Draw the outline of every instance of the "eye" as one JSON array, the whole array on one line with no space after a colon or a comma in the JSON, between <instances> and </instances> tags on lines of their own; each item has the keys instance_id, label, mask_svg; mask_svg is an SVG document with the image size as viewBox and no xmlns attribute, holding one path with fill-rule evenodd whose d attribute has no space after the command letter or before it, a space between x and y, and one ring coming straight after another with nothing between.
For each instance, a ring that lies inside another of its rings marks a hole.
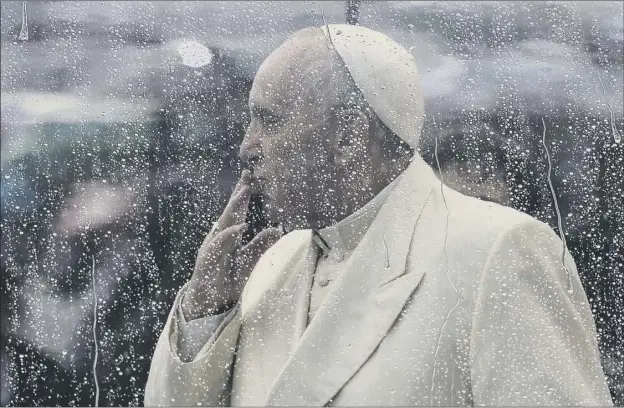
<instances>
[{"instance_id":1,"label":"eye","mask_svg":"<svg viewBox=\"0 0 624 408\"><path fill-rule=\"evenodd\" d=\"M282 120L282 118L270 110L259 106L252 107L252 117L254 118L263 125L272 127L278 125Z\"/></svg>"},{"instance_id":2,"label":"eye","mask_svg":"<svg viewBox=\"0 0 624 408\"><path fill-rule=\"evenodd\" d=\"M257 118L261 121L260 122L266 125L273 126L273 125L277 125L281 120L280 118L274 115L270 114L265 114Z\"/></svg>"}]
</instances>

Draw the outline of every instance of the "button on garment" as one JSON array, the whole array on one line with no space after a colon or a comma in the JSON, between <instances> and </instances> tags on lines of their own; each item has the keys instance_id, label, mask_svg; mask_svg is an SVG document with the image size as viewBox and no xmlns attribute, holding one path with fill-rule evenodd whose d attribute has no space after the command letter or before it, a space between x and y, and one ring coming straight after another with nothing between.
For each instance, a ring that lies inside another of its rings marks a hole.
<instances>
[{"instance_id":1,"label":"button on garment","mask_svg":"<svg viewBox=\"0 0 624 408\"><path fill-rule=\"evenodd\" d=\"M341 262L337 263L333 263L326 258L319 257L310 295L310 301L308 317L308 325L316 313L321 306L326 296L335 285L332 284L345 266L347 264L348 258Z\"/></svg>"}]
</instances>

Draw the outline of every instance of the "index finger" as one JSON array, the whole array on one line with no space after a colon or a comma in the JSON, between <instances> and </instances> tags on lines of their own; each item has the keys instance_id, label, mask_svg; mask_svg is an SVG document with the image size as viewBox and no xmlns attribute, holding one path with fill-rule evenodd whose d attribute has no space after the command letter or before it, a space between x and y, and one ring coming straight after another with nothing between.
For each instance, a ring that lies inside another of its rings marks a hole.
<instances>
[{"instance_id":1,"label":"index finger","mask_svg":"<svg viewBox=\"0 0 624 408\"><path fill-rule=\"evenodd\" d=\"M233 195L239 192L242 187L242 186L251 184L252 177L251 172L251 171L246 169L242 171L241 176L236 184L232 195Z\"/></svg>"},{"instance_id":2,"label":"index finger","mask_svg":"<svg viewBox=\"0 0 624 408\"><path fill-rule=\"evenodd\" d=\"M251 196L251 187L247 185L243 184L238 191L230 199L223 212L217 222L217 226L215 231L220 231L234 225L243 223L246 219L248 207Z\"/></svg>"}]
</instances>

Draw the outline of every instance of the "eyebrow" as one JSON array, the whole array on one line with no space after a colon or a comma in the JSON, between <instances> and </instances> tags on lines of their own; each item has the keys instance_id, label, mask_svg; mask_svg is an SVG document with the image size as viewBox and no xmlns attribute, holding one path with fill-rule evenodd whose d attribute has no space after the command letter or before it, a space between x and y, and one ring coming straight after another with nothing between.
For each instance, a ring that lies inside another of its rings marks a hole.
<instances>
[{"instance_id":1,"label":"eyebrow","mask_svg":"<svg viewBox=\"0 0 624 408\"><path fill-rule=\"evenodd\" d=\"M251 105L251 115L257 117L261 122L268 123L275 123L281 121L281 116L274 111L267 107L254 104L255 105Z\"/></svg>"},{"instance_id":2,"label":"eyebrow","mask_svg":"<svg viewBox=\"0 0 624 408\"><path fill-rule=\"evenodd\" d=\"M255 104L252 104L250 108L252 114L262 120L264 119L271 118L279 119L281 117L277 113L273 111L269 108Z\"/></svg>"}]
</instances>

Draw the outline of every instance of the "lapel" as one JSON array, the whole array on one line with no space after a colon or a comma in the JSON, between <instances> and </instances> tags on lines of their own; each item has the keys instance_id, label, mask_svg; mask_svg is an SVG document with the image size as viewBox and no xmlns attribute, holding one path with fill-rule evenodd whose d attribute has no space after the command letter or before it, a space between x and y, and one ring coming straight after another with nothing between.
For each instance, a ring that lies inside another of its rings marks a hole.
<instances>
[{"instance_id":1,"label":"lapel","mask_svg":"<svg viewBox=\"0 0 624 408\"><path fill-rule=\"evenodd\" d=\"M324 406L332 399L366 361L374 351L389 330L424 275L424 270L417 270L406 273L406 261L416 223L428 200L435 178L431 169L420 157L416 156L390 195L350 259L350 264L338 278L331 290L272 385L265 402L269 406L287 405ZM305 302L309 301L309 291L305 296ZM308 308L306 304L304 309L306 316Z\"/></svg>"},{"instance_id":2,"label":"lapel","mask_svg":"<svg viewBox=\"0 0 624 408\"><path fill-rule=\"evenodd\" d=\"M273 381L291 356L306 328L310 293L318 252L316 245L312 242L310 230L293 232L271 249L272 254L265 254L256 267L243 296L243 322L249 347L245 344L238 347L246 347L242 351L246 356L246 361L253 361L252 366L258 366L261 374L255 381L257 386L262 389L262 395L266 395ZM249 366L241 369L249 371Z\"/></svg>"}]
</instances>

